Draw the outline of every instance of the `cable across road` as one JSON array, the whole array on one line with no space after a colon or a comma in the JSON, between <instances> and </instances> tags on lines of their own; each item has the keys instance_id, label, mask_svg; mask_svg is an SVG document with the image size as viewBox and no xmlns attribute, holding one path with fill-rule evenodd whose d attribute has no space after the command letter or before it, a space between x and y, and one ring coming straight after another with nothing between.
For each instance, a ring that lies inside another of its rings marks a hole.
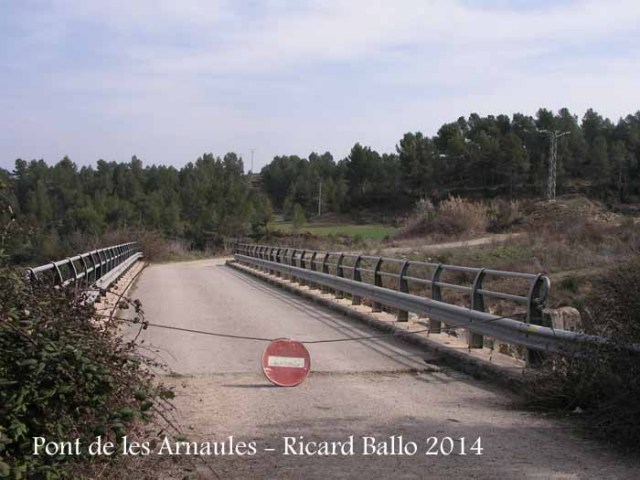
<instances>
[{"instance_id":1,"label":"cable across road","mask_svg":"<svg viewBox=\"0 0 640 480\"><path fill-rule=\"evenodd\" d=\"M135 320L105 315L98 315L114 320L135 325L139 325L144 329L150 327L192 333L201 335L240 340L268 342L272 342L278 338L257 337L253 336L231 334L211 331L207 331L154 323L143 320ZM400 330L395 332L383 334L329 339L313 340L299 340L300 343L308 345L310 344L331 343L377 339L389 337L427 333L432 333L453 332L464 328L462 327L443 327L436 329L432 328L428 328L412 331L404 331ZM502 319L524 314L511 314L505 316L493 318L489 320L484 321L484 323L490 323Z\"/></svg>"}]
</instances>

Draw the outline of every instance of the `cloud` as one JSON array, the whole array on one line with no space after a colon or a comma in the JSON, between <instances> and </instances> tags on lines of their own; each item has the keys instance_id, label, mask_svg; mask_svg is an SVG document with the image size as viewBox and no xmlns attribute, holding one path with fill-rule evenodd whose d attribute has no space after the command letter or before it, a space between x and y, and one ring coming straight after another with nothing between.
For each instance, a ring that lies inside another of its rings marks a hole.
<instances>
[{"instance_id":1,"label":"cloud","mask_svg":"<svg viewBox=\"0 0 640 480\"><path fill-rule=\"evenodd\" d=\"M589 106L613 117L638 110L640 23L640 3L634 1L541 1L349 0L181 1L157 0L94 2L62 0L0 6L0 86L6 94L0 101L0 117L10 137L0 141L1 165L6 167L16 156L43 156L53 162L66 153L81 163L93 162L96 156L124 159L135 153L155 162L181 164L206 150L255 149L261 165L275 154L330 150L339 158L358 140L388 152L405 131L420 130L432 135L441 124L473 111L484 113L534 112L539 106L568 107L579 115Z\"/></svg>"}]
</instances>

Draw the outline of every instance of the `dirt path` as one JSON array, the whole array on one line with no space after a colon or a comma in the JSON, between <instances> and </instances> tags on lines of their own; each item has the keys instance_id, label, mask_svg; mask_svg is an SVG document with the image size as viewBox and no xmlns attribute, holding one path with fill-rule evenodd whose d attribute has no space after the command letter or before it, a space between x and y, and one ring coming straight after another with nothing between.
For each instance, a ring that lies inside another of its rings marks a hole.
<instances>
[{"instance_id":1,"label":"dirt path","mask_svg":"<svg viewBox=\"0 0 640 480\"><path fill-rule=\"evenodd\" d=\"M451 242L447 242L435 244L423 244L413 241L411 244L402 246L385 248L381 250L381 254L385 255L394 254L437 251L459 248L472 247L505 242L509 240L524 237L525 233L508 233L504 234L497 234L466 240Z\"/></svg>"},{"instance_id":2,"label":"dirt path","mask_svg":"<svg viewBox=\"0 0 640 480\"><path fill-rule=\"evenodd\" d=\"M177 388L176 418L189 440L203 446L207 442L243 442L255 446L255 454L197 456L195 477L214 478L208 467L213 467L221 478L458 478L517 479L639 478L640 461L625 458L599 444L581 437L572 422L556 420L517 408L511 394L456 372L428 369L429 355L397 341L378 339L310 345L313 372L303 384L294 388L272 387L261 374L259 363L265 343L218 338L151 328L143 332L146 347L154 346L176 374L164 379ZM144 272L133 295L142 299L148 321L189 328L272 338L287 336L310 340L380 334L348 319L270 287L215 260L180 264L153 265ZM328 456L287 454L287 441L315 449L309 442L335 442L341 442L347 453ZM386 444L387 455L368 454L363 436L374 438L379 453ZM415 442L416 454L397 455L401 440L410 453ZM168 467L160 476L164 478L182 477ZM480 437L481 453L469 450ZM425 455L435 441L428 438L435 437L439 443L430 449L439 455ZM453 444L452 455L442 455L441 445L446 453ZM460 455L464 438L464 455Z\"/></svg>"}]
</instances>

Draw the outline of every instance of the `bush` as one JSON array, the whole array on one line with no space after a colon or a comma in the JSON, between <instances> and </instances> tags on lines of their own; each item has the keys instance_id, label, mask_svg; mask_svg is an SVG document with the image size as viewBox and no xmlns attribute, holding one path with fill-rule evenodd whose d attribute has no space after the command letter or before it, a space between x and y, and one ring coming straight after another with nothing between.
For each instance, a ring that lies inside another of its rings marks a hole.
<instances>
[{"instance_id":1,"label":"bush","mask_svg":"<svg viewBox=\"0 0 640 480\"><path fill-rule=\"evenodd\" d=\"M487 210L487 221L488 225L487 230L491 232L497 233L505 231L522 222L523 217L521 212L519 202L515 201L494 200L490 204Z\"/></svg>"},{"instance_id":2,"label":"bush","mask_svg":"<svg viewBox=\"0 0 640 480\"><path fill-rule=\"evenodd\" d=\"M410 237L424 235L437 234L447 236L454 236L469 232L478 233L487 231L488 220L486 209L481 203L469 201L459 197L450 197L439 204L435 209L429 200L423 199L418 202L413 216L408 221L406 225L400 233L400 237Z\"/></svg>"},{"instance_id":3,"label":"bush","mask_svg":"<svg viewBox=\"0 0 640 480\"><path fill-rule=\"evenodd\" d=\"M125 434L135 434L139 425L149 420L161 399L172 396L172 392L156 385L147 367L158 365L136 355L133 342L126 343L115 333L115 327L99 322L93 307L81 304L72 289L54 289L36 284L33 291L24 281L19 271L0 264L0 478L4 475L14 478L55 478L67 475L82 462L91 460L89 456L74 457L33 456L32 437L40 436L57 441L80 439L84 446L100 435L116 442Z\"/></svg>"},{"instance_id":4,"label":"bush","mask_svg":"<svg viewBox=\"0 0 640 480\"><path fill-rule=\"evenodd\" d=\"M487 220L486 207L478 202L472 202L459 197L450 197L439 205L437 212L439 218L442 225L450 225L460 233L468 231L471 232L485 232L487 228Z\"/></svg>"},{"instance_id":5,"label":"bush","mask_svg":"<svg viewBox=\"0 0 640 480\"><path fill-rule=\"evenodd\" d=\"M640 442L640 353L631 353L629 346L640 344L640 299L637 294L637 287L640 283L640 260L635 260L608 273L593 281L594 286L592 294L586 299L584 313L584 328L588 333L609 337L614 343L607 345L583 345L570 355L550 357L530 386L529 400L533 405L573 410L578 407L586 414L593 430L606 436L609 440L637 447Z\"/></svg>"}]
</instances>

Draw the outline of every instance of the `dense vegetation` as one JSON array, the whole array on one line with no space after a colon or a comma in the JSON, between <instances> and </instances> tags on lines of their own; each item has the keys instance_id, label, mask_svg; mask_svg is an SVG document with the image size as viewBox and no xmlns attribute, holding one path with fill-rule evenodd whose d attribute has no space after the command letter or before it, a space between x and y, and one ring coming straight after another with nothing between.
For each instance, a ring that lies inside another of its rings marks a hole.
<instances>
[{"instance_id":1,"label":"dense vegetation","mask_svg":"<svg viewBox=\"0 0 640 480\"><path fill-rule=\"evenodd\" d=\"M546 186L550 139L541 129L570 132L558 140L558 184L560 192L573 189L612 202L633 202L640 198L640 112L613 123L589 109L580 121L564 108L556 114L541 108L535 117L518 114L481 117L477 114L443 125L433 138L418 133L407 133L399 140L396 153L382 154L357 143L346 158L336 162L330 153L277 157L257 175L245 175L242 159L230 152L221 159L207 154L179 169L169 166L145 166L134 156L129 163L98 161L97 166L79 167L66 157L51 167L43 161L17 160L13 172L0 170L0 190L30 230L10 248L15 262L35 261L59 256L82 247L80 239L90 236L99 237L107 231L130 228L157 231L168 237L187 239L195 249L222 242L222 238L264 232L276 209L288 217L307 218L317 211L321 183L323 212L347 213L355 216L364 211L408 211L421 197L437 202L452 194L468 196L522 195L541 194Z\"/></svg>"},{"instance_id":2,"label":"dense vegetation","mask_svg":"<svg viewBox=\"0 0 640 480\"><path fill-rule=\"evenodd\" d=\"M296 156L278 157L262 170L264 185L275 207L288 210L298 202L309 212L313 212L318 202L318 184L322 182L323 203L328 210L352 212L360 208L410 207L421 197L438 201L451 193L480 196L539 194L544 192L548 172L549 136L540 130L553 130L570 133L558 139L558 185L560 192L575 187L590 195L614 202L636 201L640 192L640 112L620 120L615 125L592 110L587 111L580 122L565 108L556 114L541 108L535 118L521 114L480 117L477 113L443 125L433 138L418 132L405 134L398 144L396 154L381 154L357 143L346 158L335 164L328 153L321 156L312 153L307 160Z\"/></svg>"},{"instance_id":3,"label":"dense vegetation","mask_svg":"<svg viewBox=\"0 0 640 480\"><path fill-rule=\"evenodd\" d=\"M538 371L534 382L529 385L527 403L545 408L554 407L582 414L588 422L590 431L612 442L622 444L637 451L640 444L640 405L637 400L640 396L640 354L637 350L640 340L640 301L637 294L637 286L640 282L640 262L637 257L631 261L592 279L594 288L588 298L584 326L586 332L616 339L615 343L609 344L577 346L573 356L551 356L547 359L546 367Z\"/></svg>"},{"instance_id":4,"label":"dense vegetation","mask_svg":"<svg viewBox=\"0 0 640 480\"><path fill-rule=\"evenodd\" d=\"M3 246L16 222L10 222L0 230L0 478L93 478L92 469L96 462L111 462L109 457L90 457L86 447L100 435L106 441L119 442L125 434L134 439L146 435L144 424L152 420L155 412L161 418L173 393L155 382L149 368L158 364L142 357L136 352L134 342L125 342L117 332L115 322L103 321L92 306L84 304L74 289L53 289L50 285L25 283L22 272L8 265ZM50 441L80 441L80 455L34 455L34 437L44 437ZM142 319L142 312L139 303L122 300L136 310L135 318Z\"/></svg>"}]
</instances>

